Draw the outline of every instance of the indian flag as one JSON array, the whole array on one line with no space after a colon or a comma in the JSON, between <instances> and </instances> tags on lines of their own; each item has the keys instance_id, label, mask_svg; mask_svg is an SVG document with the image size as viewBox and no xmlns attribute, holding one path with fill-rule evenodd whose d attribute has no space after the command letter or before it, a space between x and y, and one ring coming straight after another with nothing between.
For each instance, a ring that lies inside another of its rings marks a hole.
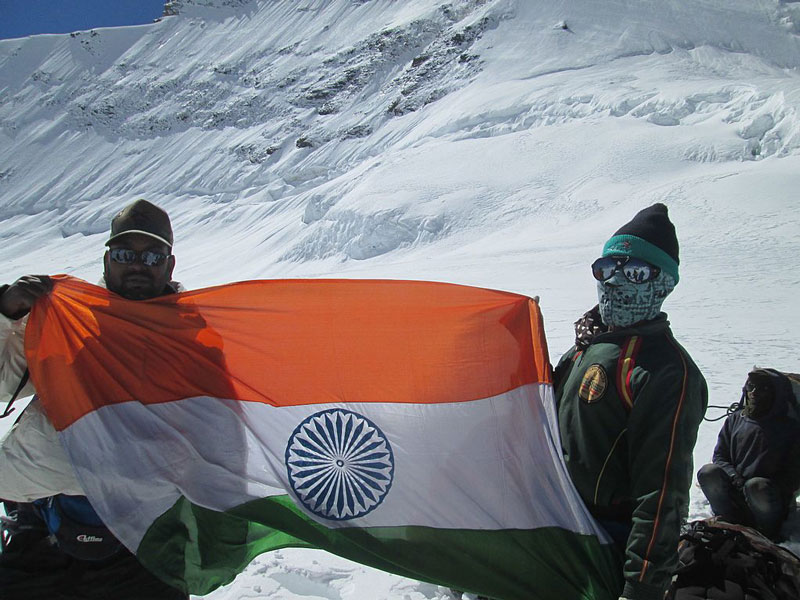
<instances>
[{"instance_id":1,"label":"indian flag","mask_svg":"<svg viewBox=\"0 0 800 600\"><path fill-rule=\"evenodd\" d=\"M573 487L562 462L548 355L538 304L523 295L431 282L356 280L284 280L243 282L142 301L130 301L80 280L59 275L52 292L35 304L26 331L26 353L33 381L89 499L108 526L142 563L167 582L194 594L204 594L232 580L258 554L285 547L314 547L400 575L507 600L617 599L622 567L609 539L590 516Z\"/></svg>"}]
</instances>

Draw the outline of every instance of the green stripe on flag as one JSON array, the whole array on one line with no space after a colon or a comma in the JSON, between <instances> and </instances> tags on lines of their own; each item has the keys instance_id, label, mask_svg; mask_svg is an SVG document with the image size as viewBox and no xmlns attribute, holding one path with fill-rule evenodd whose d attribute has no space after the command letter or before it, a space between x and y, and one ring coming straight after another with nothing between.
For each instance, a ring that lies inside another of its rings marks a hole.
<instances>
[{"instance_id":1,"label":"green stripe on flag","mask_svg":"<svg viewBox=\"0 0 800 600\"><path fill-rule=\"evenodd\" d=\"M251 502L224 513L193 505L183 497L148 528L137 552L140 561L165 581L192 594L203 595L233 580L256 556L269 551L289 547L319 548L363 564L414 579L482 594L500 600L616 600L622 587L621 558L612 546L600 544L595 536L576 534L554 526L532 530L464 530L423 527L329 528L311 519L287 496L277 496Z\"/></svg>"}]
</instances>

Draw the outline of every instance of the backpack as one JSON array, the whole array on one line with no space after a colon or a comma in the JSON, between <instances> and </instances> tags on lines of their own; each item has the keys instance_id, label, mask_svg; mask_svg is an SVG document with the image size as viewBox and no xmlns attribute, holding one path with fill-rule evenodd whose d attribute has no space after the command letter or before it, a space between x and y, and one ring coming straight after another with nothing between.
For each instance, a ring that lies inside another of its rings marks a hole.
<instances>
[{"instance_id":1,"label":"backpack","mask_svg":"<svg viewBox=\"0 0 800 600\"><path fill-rule=\"evenodd\" d=\"M744 526L730 524L713 519L690 522L682 533L678 551L679 557L679 566L667 595L667 600L694 600L705 599L726 600L797 600L800 596L800 559L788 550L772 542L755 530Z\"/></svg>"},{"instance_id":2,"label":"backpack","mask_svg":"<svg viewBox=\"0 0 800 600\"><path fill-rule=\"evenodd\" d=\"M122 544L101 521L85 496L58 495L34 501L34 505L58 546L64 553L82 560L101 560L111 557L123 549Z\"/></svg>"},{"instance_id":3,"label":"backpack","mask_svg":"<svg viewBox=\"0 0 800 600\"><path fill-rule=\"evenodd\" d=\"M800 374L779 371L772 368L763 368L753 367L753 370L763 371L783 380L788 384L789 392L787 400L788 417L800 420ZM744 400L743 396L742 405Z\"/></svg>"},{"instance_id":4,"label":"backpack","mask_svg":"<svg viewBox=\"0 0 800 600\"><path fill-rule=\"evenodd\" d=\"M782 375L787 378L791 386L795 401L793 407L796 415L800 415L800 374L790 373L783 372Z\"/></svg>"}]
</instances>

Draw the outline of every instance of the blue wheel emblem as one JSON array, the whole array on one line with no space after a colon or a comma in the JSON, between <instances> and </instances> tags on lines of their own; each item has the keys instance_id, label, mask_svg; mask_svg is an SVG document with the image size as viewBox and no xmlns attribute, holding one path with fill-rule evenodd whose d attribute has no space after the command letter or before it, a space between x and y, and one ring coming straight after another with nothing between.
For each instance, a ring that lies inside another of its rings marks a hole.
<instances>
[{"instance_id":1,"label":"blue wheel emblem","mask_svg":"<svg viewBox=\"0 0 800 600\"><path fill-rule=\"evenodd\" d=\"M285 454L285 460L289 481L296 496L306 508L316 515L331 520L348 520L365 515L377 507L384 499L392 484L394 472L394 458L389 442L381 430L370 420L354 412L341 409L329 409L312 415L301 422L289 438Z\"/></svg>"}]
</instances>

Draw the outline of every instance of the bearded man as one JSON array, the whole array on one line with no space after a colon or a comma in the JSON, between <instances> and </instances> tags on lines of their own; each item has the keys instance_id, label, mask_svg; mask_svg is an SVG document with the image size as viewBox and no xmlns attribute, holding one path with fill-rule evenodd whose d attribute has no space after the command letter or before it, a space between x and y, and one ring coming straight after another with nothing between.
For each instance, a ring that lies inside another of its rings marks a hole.
<instances>
[{"instance_id":1,"label":"bearded man","mask_svg":"<svg viewBox=\"0 0 800 600\"><path fill-rule=\"evenodd\" d=\"M36 396L0 444L0 494L6 515L2 521L2 551L0 555L0 599L11 600L188 600L188 595L167 585L149 573L104 525L87 500L55 431ZM113 218L103 260L105 285L111 291L129 300L144 300L181 291L181 285L171 280L176 258L172 255L173 233L167 212L141 198L127 206ZM48 276L27 275L0 289L0 403L36 393L29 379L23 349L27 316L36 300L50 291L52 283ZM8 405L3 417L14 410ZM98 448L98 462L104 459Z\"/></svg>"}]
</instances>

